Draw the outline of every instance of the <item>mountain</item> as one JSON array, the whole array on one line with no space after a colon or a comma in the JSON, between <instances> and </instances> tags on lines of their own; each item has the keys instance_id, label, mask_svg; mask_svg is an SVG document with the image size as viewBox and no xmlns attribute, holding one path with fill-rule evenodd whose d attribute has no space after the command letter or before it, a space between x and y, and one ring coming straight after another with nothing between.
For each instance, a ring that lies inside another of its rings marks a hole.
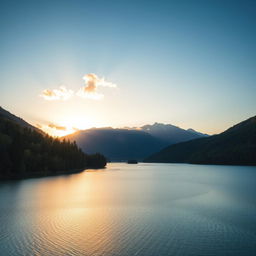
<instances>
[{"instance_id":1,"label":"mountain","mask_svg":"<svg viewBox=\"0 0 256 256\"><path fill-rule=\"evenodd\" d=\"M146 125L139 128L114 129L112 128L95 128L79 131L73 134L65 136L64 138L77 142L78 146L81 147L84 152L91 153L102 152L109 160L116 161L124 161L131 159L143 160L147 156L173 143L189 140L204 136L193 132L184 130L175 126L156 123L153 125Z\"/></svg>"},{"instance_id":2,"label":"mountain","mask_svg":"<svg viewBox=\"0 0 256 256\"><path fill-rule=\"evenodd\" d=\"M35 130L42 133L44 132L42 131L28 123L22 119L14 115L1 107L0 108L0 118L4 118L6 119L14 122L22 127L31 128L29 129Z\"/></svg>"},{"instance_id":3,"label":"mountain","mask_svg":"<svg viewBox=\"0 0 256 256\"><path fill-rule=\"evenodd\" d=\"M73 134L68 135L63 137L72 141L76 141L79 147L81 147L83 151L87 153L91 153L102 152L109 160L116 161L125 161L129 159L135 159L142 160L146 156L168 145L164 142L143 131L137 130L120 129L106 128L94 128L86 130L79 131Z\"/></svg>"},{"instance_id":4,"label":"mountain","mask_svg":"<svg viewBox=\"0 0 256 256\"><path fill-rule=\"evenodd\" d=\"M75 170L84 169L88 167L101 168L106 165L106 158L100 154L88 155L84 153L78 148L75 142L64 141L51 137L40 132L34 127L1 108L0 121L0 180L5 179L13 179L38 176L54 175L60 173L67 173Z\"/></svg>"},{"instance_id":5,"label":"mountain","mask_svg":"<svg viewBox=\"0 0 256 256\"><path fill-rule=\"evenodd\" d=\"M188 131L193 134L198 135L200 137L207 137L210 135L202 133L195 130L191 128L190 128L185 131Z\"/></svg>"},{"instance_id":6,"label":"mountain","mask_svg":"<svg viewBox=\"0 0 256 256\"><path fill-rule=\"evenodd\" d=\"M150 156L143 161L147 162L182 163L205 164L219 164L242 165L256 165L256 116L255 116L232 127L220 134L176 144L169 146L161 151Z\"/></svg>"},{"instance_id":7,"label":"mountain","mask_svg":"<svg viewBox=\"0 0 256 256\"><path fill-rule=\"evenodd\" d=\"M154 123L153 125L145 125L141 127L142 130L152 135L153 136L171 144L174 144L180 142L191 140L197 138L203 137L207 137L209 135L200 133L192 129L190 129L186 130L176 126L169 124Z\"/></svg>"}]
</instances>

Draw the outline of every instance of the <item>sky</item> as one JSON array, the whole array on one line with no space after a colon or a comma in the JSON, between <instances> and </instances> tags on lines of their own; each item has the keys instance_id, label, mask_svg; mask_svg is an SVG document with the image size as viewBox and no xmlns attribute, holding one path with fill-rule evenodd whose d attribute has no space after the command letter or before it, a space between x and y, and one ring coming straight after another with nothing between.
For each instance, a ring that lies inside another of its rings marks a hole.
<instances>
[{"instance_id":1,"label":"sky","mask_svg":"<svg viewBox=\"0 0 256 256\"><path fill-rule=\"evenodd\" d=\"M229 127L256 114L256 1L215 0L143 1L144 0L92 1L64 0L22 1L0 0L0 105L6 109L53 135L60 136L81 129L110 126L115 127L137 127L156 122L173 124L186 129L192 128L204 133L215 134L223 131Z\"/></svg>"}]
</instances>

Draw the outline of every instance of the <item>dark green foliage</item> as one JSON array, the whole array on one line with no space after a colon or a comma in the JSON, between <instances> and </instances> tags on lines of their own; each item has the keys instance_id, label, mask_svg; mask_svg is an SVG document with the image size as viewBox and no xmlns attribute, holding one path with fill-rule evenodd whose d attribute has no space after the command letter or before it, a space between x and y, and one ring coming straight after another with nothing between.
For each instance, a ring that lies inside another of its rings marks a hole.
<instances>
[{"instance_id":1,"label":"dark green foliage","mask_svg":"<svg viewBox=\"0 0 256 256\"><path fill-rule=\"evenodd\" d=\"M243 165L256 165L256 116L255 116L230 128L223 133L205 138L197 139L182 143L180 143L170 146L144 160L146 162L178 162L183 163L206 164L220 164Z\"/></svg>"},{"instance_id":2,"label":"dark green foliage","mask_svg":"<svg viewBox=\"0 0 256 256\"><path fill-rule=\"evenodd\" d=\"M0 179L29 177L30 176L48 175L91 167L92 168L101 168L106 165L106 161L105 157L99 154L91 155L86 155L77 147L76 143L65 140L60 140L41 133L36 130L21 126L15 122L0 116Z\"/></svg>"},{"instance_id":3,"label":"dark green foliage","mask_svg":"<svg viewBox=\"0 0 256 256\"><path fill-rule=\"evenodd\" d=\"M106 158L102 155L98 153L95 154L87 155L88 159L87 164L92 168L98 168L98 166L100 166L104 167L106 164Z\"/></svg>"}]
</instances>

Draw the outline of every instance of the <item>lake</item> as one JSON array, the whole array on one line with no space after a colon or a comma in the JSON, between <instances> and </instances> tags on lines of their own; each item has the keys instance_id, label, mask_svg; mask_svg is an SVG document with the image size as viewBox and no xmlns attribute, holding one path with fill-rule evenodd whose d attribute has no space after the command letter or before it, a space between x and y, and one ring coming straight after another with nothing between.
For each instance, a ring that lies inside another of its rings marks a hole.
<instances>
[{"instance_id":1,"label":"lake","mask_svg":"<svg viewBox=\"0 0 256 256\"><path fill-rule=\"evenodd\" d=\"M0 255L48 255L129 256L141 255L146 256L185 255L224 255L237 256L256 255L256 167L195 165L181 164L146 164L130 165L123 163L110 163L105 170L88 170L78 174L24 180L0 183Z\"/></svg>"}]
</instances>

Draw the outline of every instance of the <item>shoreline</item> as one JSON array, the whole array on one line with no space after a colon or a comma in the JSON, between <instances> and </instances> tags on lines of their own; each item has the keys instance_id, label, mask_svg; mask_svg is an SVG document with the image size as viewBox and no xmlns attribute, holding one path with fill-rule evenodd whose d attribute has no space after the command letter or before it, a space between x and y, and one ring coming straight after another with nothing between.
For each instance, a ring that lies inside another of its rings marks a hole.
<instances>
[{"instance_id":1,"label":"shoreline","mask_svg":"<svg viewBox=\"0 0 256 256\"><path fill-rule=\"evenodd\" d=\"M87 167L79 169L74 169L67 171L63 171L52 173L30 173L23 176L19 176L4 178L0 178L0 182L11 181L18 181L27 179L40 178L54 177L55 176L68 175L80 173L89 169L93 169L97 170L98 169L102 169L106 168L106 164L104 167Z\"/></svg>"},{"instance_id":2,"label":"shoreline","mask_svg":"<svg viewBox=\"0 0 256 256\"><path fill-rule=\"evenodd\" d=\"M229 163L200 163L182 162L163 162L165 161L160 162L146 161L141 162L144 163L153 163L158 164L156 163L163 164L182 164L197 165L201 165L218 166L250 166L255 167L256 165L256 164L245 163L241 164Z\"/></svg>"}]
</instances>

